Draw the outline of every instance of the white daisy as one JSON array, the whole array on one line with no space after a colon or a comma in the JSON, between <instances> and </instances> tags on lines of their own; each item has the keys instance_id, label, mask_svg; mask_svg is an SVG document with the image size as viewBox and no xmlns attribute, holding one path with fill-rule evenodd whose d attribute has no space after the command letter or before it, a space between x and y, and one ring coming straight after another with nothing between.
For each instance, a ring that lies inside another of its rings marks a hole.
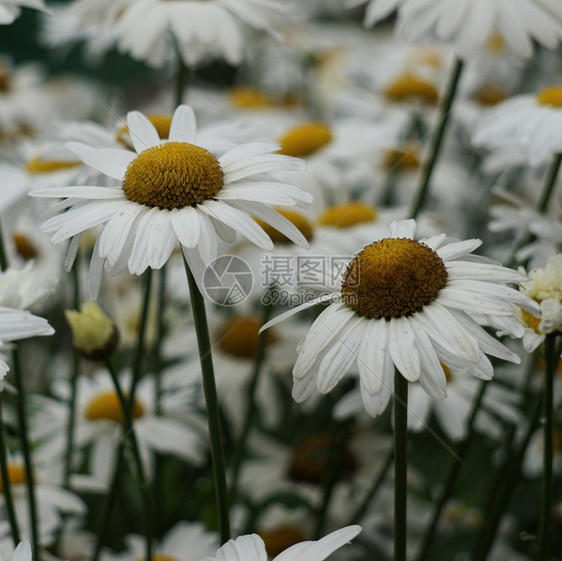
<instances>
[{"instance_id":1,"label":"white daisy","mask_svg":"<svg viewBox=\"0 0 562 561\"><path fill-rule=\"evenodd\" d=\"M515 143L527 157L528 164L535 167L547 162L551 156L562 152L562 87L549 87L542 90L537 95L522 95L514 97L502 103L492 110L481 120L473 137L473 143L477 146L482 146L495 151L508 148Z\"/></svg>"},{"instance_id":2,"label":"white daisy","mask_svg":"<svg viewBox=\"0 0 562 561\"><path fill-rule=\"evenodd\" d=\"M517 363L520 358L487 333L480 325L501 326L522 337L522 329L516 317L514 304L534 313L539 313L537 304L504 283L520 283L526 279L525 275L491 263L486 259L470 254L481 245L481 240L452 241L442 234L418 242L413 240L415 221L409 220L391 224L391 237L375 242L358 253L348 266L339 291L325 294L275 318L268 323L268 327L299 311L320 303L332 303L318 317L298 347L299 354L293 370L293 396L299 403L309 398L317 391L326 393L333 389L350 368L356 367L359 372L362 398L366 409L372 415L380 414L386 408L392 389L395 366L409 382L418 382L428 394L438 399L446 398L446 377L441 363L453 369L465 368L471 374L486 380L493 378L493 368L486 354Z\"/></svg>"},{"instance_id":3,"label":"white daisy","mask_svg":"<svg viewBox=\"0 0 562 561\"><path fill-rule=\"evenodd\" d=\"M350 541L360 533L361 527L356 525L342 528L331 533L317 541L307 541L296 544L285 550L274 558L273 561L308 561L312 559L316 561L322 561L335 551ZM237 561L241 558L245 561L267 561L268 558L264 542L261 537L255 534L239 536L236 540L230 540L219 549L214 557L207 557L202 561Z\"/></svg>"},{"instance_id":4,"label":"white daisy","mask_svg":"<svg viewBox=\"0 0 562 561\"><path fill-rule=\"evenodd\" d=\"M186 65L193 66L203 58L221 56L230 64L239 65L248 53L246 39L247 27L275 33L274 25L283 13L281 4L270 0L139 0L129 6L118 22L116 29L119 39L119 46L137 59L143 60L154 66L160 66L167 61L174 52L172 48L174 40Z\"/></svg>"},{"instance_id":5,"label":"white daisy","mask_svg":"<svg viewBox=\"0 0 562 561\"><path fill-rule=\"evenodd\" d=\"M189 106L179 106L174 113L168 141L161 140L156 129L145 116L137 112L129 113L127 121L136 152L116 149L96 149L80 143L69 143L69 147L86 163L109 176L122 181L122 187L78 186L45 189L32 192L34 196L67 198L54 209L58 214L45 222L41 230L52 235L52 242L57 243L73 237L69 262L71 267L81 233L94 226L103 226L94 248L90 272L90 297L97 298L103 266L111 274L116 274L127 267L131 274L142 274L148 267L159 269L164 265L179 244L197 282L201 283L204 267L216 257L218 238L232 242L239 233L263 249L273 249L273 242L251 216L257 217L272 225L299 245L308 246L300 231L268 205L292 206L309 203L312 197L294 186L269 178L268 172L303 168L302 160L273 153L279 146L269 143L249 143L233 148L218 158L198 144L195 117Z\"/></svg>"},{"instance_id":6,"label":"white daisy","mask_svg":"<svg viewBox=\"0 0 562 561\"><path fill-rule=\"evenodd\" d=\"M533 39L550 49L556 49L562 36L562 4L555 0L407 0L399 11L398 32L407 39L416 41L435 34L439 40L452 42L457 52L462 56L471 55L485 44L492 34L497 30L511 49L525 57L530 57L533 51Z\"/></svg>"},{"instance_id":7,"label":"white daisy","mask_svg":"<svg viewBox=\"0 0 562 561\"><path fill-rule=\"evenodd\" d=\"M44 0L2 0L0 3L0 24L4 25L13 23L17 17L21 14L22 7L32 8L37 10L46 11L47 7L44 2Z\"/></svg>"}]
</instances>

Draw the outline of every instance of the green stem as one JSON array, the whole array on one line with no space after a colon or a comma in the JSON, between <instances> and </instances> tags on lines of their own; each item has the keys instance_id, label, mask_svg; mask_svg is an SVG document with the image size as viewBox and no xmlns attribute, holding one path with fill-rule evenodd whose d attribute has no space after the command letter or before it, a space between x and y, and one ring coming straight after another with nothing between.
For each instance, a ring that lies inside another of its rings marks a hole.
<instances>
[{"instance_id":1,"label":"green stem","mask_svg":"<svg viewBox=\"0 0 562 561\"><path fill-rule=\"evenodd\" d=\"M151 561L152 557L152 543L154 532L153 524L152 495L145 474L139 449L137 440L134 429L133 420L129 404L120 386L117 375L109 359L106 359L106 365L111 376L124 416L125 437L129 440L139 482L145 505L146 538L145 545L145 561Z\"/></svg>"},{"instance_id":2,"label":"green stem","mask_svg":"<svg viewBox=\"0 0 562 561\"><path fill-rule=\"evenodd\" d=\"M543 399L544 417L543 473L541 495L541 510L539 532L539 546L538 561L548 561L549 557L551 512L552 508L553 443L553 382L559 356L555 356L555 348L556 334L547 334L545 338L545 370Z\"/></svg>"},{"instance_id":3,"label":"green stem","mask_svg":"<svg viewBox=\"0 0 562 561\"><path fill-rule=\"evenodd\" d=\"M233 464L233 472L230 491L230 496L232 500L235 496L242 462L245 455L247 442L253 422L256 411L256 404L255 395L263 365L265 354L268 332L264 330L258 337L256 352L254 359L254 363L253 374L249 384L247 394L248 402L244 421L240 439L235 454ZM264 304L263 311L262 325L268 322L271 316L273 310L273 306L268 304Z\"/></svg>"},{"instance_id":4,"label":"green stem","mask_svg":"<svg viewBox=\"0 0 562 561\"><path fill-rule=\"evenodd\" d=\"M330 430L330 443L327 452L327 468L323 482L324 492L321 506L318 512L316 527L315 532L316 539L320 539L323 535L327 512L333 493L335 485L341 475L343 459L345 456L345 446L349 430L349 422L340 423L332 419Z\"/></svg>"},{"instance_id":5,"label":"green stem","mask_svg":"<svg viewBox=\"0 0 562 561\"><path fill-rule=\"evenodd\" d=\"M152 280L152 269L149 268L145 274L145 282L142 309L137 344L133 360L132 380L129 397L129 413L132 413L134 400L136 391L136 387L141 375L142 361L144 348L145 336L149 311Z\"/></svg>"},{"instance_id":6,"label":"green stem","mask_svg":"<svg viewBox=\"0 0 562 561\"><path fill-rule=\"evenodd\" d=\"M406 561L407 535L407 422L408 382L397 369L395 375L394 400L394 430L395 470L394 540L394 561Z\"/></svg>"},{"instance_id":7,"label":"green stem","mask_svg":"<svg viewBox=\"0 0 562 561\"><path fill-rule=\"evenodd\" d=\"M367 493L363 500L349 519L348 525L356 524L360 522L366 513L369 506L374 498L377 494L385 480L389 470L394 460L394 448L391 448L387 456L380 472L376 476L370 489Z\"/></svg>"},{"instance_id":8,"label":"green stem","mask_svg":"<svg viewBox=\"0 0 562 561\"><path fill-rule=\"evenodd\" d=\"M465 438L458 444L455 457L447 477L445 485L437 503L432 519L424 535L418 558L418 561L427 561L431 547L434 543L433 538L439 522L441 514L446 503L452 495L457 480L462 468L463 462L466 457L470 444L475 433L474 423L485 394L488 383L482 381L480 389L473 404L467 423L468 432Z\"/></svg>"},{"instance_id":9,"label":"green stem","mask_svg":"<svg viewBox=\"0 0 562 561\"><path fill-rule=\"evenodd\" d=\"M225 467L220 416L213 366L211 348L204 301L203 297L199 289L187 263L184 259L197 338L207 411L214 483L215 488L219 530L222 544L230 540L230 529L227 488L225 473Z\"/></svg>"},{"instance_id":10,"label":"green stem","mask_svg":"<svg viewBox=\"0 0 562 561\"><path fill-rule=\"evenodd\" d=\"M0 469L2 488L12 535L12 538L15 548L21 540L14 505L10 479L8 469L7 446L3 418L3 409L2 394L0 391Z\"/></svg>"},{"instance_id":11,"label":"green stem","mask_svg":"<svg viewBox=\"0 0 562 561\"><path fill-rule=\"evenodd\" d=\"M98 515L96 536L97 540L93 556L91 561L98 561L103 547L105 545L111 524L111 515L117 494L121 476L121 465L123 460L124 448L121 443L117 450L117 454L113 476L109 491L105 496Z\"/></svg>"},{"instance_id":12,"label":"green stem","mask_svg":"<svg viewBox=\"0 0 562 561\"><path fill-rule=\"evenodd\" d=\"M0 222L0 268L3 272L4 271L8 268L8 262L6 248L3 237L3 230L1 220Z\"/></svg>"},{"instance_id":13,"label":"green stem","mask_svg":"<svg viewBox=\"0 0 562 561\"><path fill-rule=\"evenodd\" d=\"M530 441L534 433L538 429L542 400L542 396L538 396L530 412L528 425L526 433L518 447L512 455L506 466L501 468L501 485L496 494L495 500L487 514L484 529L478 542L474 559L476 561L486 561L489 552L491 548L505 510L508 504L512 494L515 491L519 477L519 469Z\"/></svg>"},{"instance_id":14,"label":"green stem","mask_svg":"<svg viewBox=\"0 0 562 561\"><path fill-rule=\"evenodd\" d=\"M441 146L444 138L451 112L452 105L455 98L464 65L463 61L457 58L444 101L441 116L436 129L432 137L432 142L430 156L425 165L423 171L422 179L413 203L410 218L416 219L426 201L434 169L437 162Z\"/></svg>"},{"instance_id":15,"label":"green stem","mask_svg":"<svg viewBox=\"0 0 562 561\"><path fill-rule=\"evenodd\" d=\"M70 483L70 477L72 466L72 455L74 439L77 390L77 382L79 373L80 361L79 355L74 346L72 350L73 356L73 364L71 378L71 391L69 407L69 415L66 430L66 450L64 468L64 475L63 484L66 489L69 489ZM81 301L80 283L79 274L80 255L77 255L75 264L71 271L73 282L73 305L75 310L79 309Z\"/></svg>"},{"instance_id":16,"label":"green stem","mask_svg":"<svg viewBox=\"0 0 562 561\"><path fill-rule=\"evenodd\" d=\"M16 401L16 405L21 444L25 470L26 474L26 483L28 490L28 497L31 531L31 536L33 559L40 559L39 546L39 522L38 518L34 476L29 439L29 433L25 408L26 397L18 349L13 349L12 354L14 380L14 384L18 393Z\"/></svg>"}]
</instances>

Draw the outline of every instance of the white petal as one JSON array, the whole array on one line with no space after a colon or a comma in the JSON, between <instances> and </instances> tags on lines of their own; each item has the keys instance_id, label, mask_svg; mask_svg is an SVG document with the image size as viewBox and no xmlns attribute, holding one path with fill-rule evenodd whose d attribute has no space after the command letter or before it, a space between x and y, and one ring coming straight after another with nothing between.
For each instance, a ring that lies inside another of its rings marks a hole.
<instances>
[{"instance_id":1,"label":"white petal","mask_svg":"<svg viewBox=\"0 0 562 561\"><path fill-rule=\"evenodd\" d=\"M162 143L157 131L153 124L148 119L148 118L138 111L133 111L128 113L127 118L127 125L129 130L129 134L134 147L137 154Z\"/></svg>"},{"instance_id":2,"label":"white petal","mask_svg":"<svg viewBox=\"0 0 562 561\"><path fill-rule=\"evenodd\" d=\"M82 143L74 142L70 142L66 144L67 148L79 157L83 162L104 174L115 179L122 180L129 164L136 158L136 154L130 151L118 149L100 149L94 148Z\"/></svg>"},{"instance_id":3,"label":"white petal","mask_svg":"<svg viewBox=\"0 0 562 561\"><path fill-rule=\"evenodd\" d=\"M192 108L187 105L180 105L175 111L173 115L169 135L169 141L177 142L194 143L196 138L197 130L196 119Z\"/></svg>"},{"instance_id":4,"label":"white petal","mask_svg":"<svg viewBox=\"0 0 562 561\"><path fill-rule=\"evenodd\" d=\"M199 215L195 209L189 206L187 206L181 209L174 209L171 213L170 220L180 244L188 248L192 248L196 246L199 240L200 232L200 226Z\"/></svg>"},{"instance_id":5,"label":"white petal","mask_svg":"<svg viewBox=\"0 0 562 561\"><path fill-rule=\"evenodd\" d=\"M410 382L415 382L419 379L420 371L420 359L418 350L416 344L415 333L407 317L401 318L392 318L389 323L388 330L388 343L391 356L394 363L402 375Z\"/></svg>"}]
</instances>

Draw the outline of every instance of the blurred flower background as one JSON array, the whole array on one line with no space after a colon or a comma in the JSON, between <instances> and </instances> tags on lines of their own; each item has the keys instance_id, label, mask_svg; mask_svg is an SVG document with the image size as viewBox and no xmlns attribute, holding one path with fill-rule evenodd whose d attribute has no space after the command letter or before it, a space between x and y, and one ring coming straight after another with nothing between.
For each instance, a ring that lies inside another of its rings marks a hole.
<instances>
[{"instance_id":1,"label":"blurred flower background","mask_svg":"<svg viewBox=\"0 0 562 561\"><path fill-rule=\"evenodd\" d=\"M0 0L0 557L17 561L235 561L350 559L356 561L548 561L562 559L562 2L553 0Z\"/></svg>"}]
</instances>

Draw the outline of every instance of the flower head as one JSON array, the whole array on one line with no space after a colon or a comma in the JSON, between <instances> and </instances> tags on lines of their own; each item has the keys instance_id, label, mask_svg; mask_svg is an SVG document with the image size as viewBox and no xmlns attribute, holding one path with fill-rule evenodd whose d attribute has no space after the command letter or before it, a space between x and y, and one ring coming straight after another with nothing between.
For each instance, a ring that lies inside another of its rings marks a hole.
<instances>
[{"instance_id":1,"label":"flower head","mask_svg":"<svg viewBox=\"0 0 562 561\"><path fill-rule=\"evenodd\" d=\"M167 140L161 139L155 126L141 113L133 112L128 114L127 125L135 151L116 149L96 149L80 143L69 143L68 147L86 163L108 176L121 181L121 186L110 187L92 186L65 187L36 190L34 196L65 197L66 201L55 209L60 212L43 224L43 231L52 234L53 244L74 237L68 262L71 267L81 233L94 226L102 226L94 251L90 273L90 294L93 300L97 297L103 266L112 275L128 267L130 274L140 274L149 267L157 269L162 267L179 244L197 281L200 282L205 266L216 257L218 240L233 241L238 233L263 249L271 250L274 243L254 218L262 220L299 245L307 247L307 240L291 222L269 207L273 204L283 206L305 205L311 201L311 196L298 188L268 177L267 172L303 169L303 161L276 153L278 145L266 143L249 143L241 145L217 156L198 141L194 114L189 106L179 106L173 115Z\"/></svg>"},{"instance_id":2,"label":"flower head","mask_svg":"<svg viewBox=\"0 0 562 561\"><path fill-rule=\"evenodd\" d=\"M409 382L418 382L430 396L442 400L446 395L446 378L444 366L457 370L461 369L480 378L490 380L493 375L493 368L486 354L517 363L520 358L488 334L481 326L503 327L521 337L523 331L515 315L515 304L538 315L538 305L529 298L503 283L521 283L526 276L470 254L481 244L479 240L453 241L440 234L417 242L413 239L415 221L393 222L391 229L392 237L372 243L355 256L344 273L340 291L322 296L275 318L266 327L277 323L289 315L320 302L333 302L318 317L300 344L298 357L293 370L293 397L299 402L310 398L316 389L321 393L330 392L349 370L358 369L362 399L367 412L373 415L380 414L387 405L392 389L395 367Z\"/></svg>"}]
</instances>

